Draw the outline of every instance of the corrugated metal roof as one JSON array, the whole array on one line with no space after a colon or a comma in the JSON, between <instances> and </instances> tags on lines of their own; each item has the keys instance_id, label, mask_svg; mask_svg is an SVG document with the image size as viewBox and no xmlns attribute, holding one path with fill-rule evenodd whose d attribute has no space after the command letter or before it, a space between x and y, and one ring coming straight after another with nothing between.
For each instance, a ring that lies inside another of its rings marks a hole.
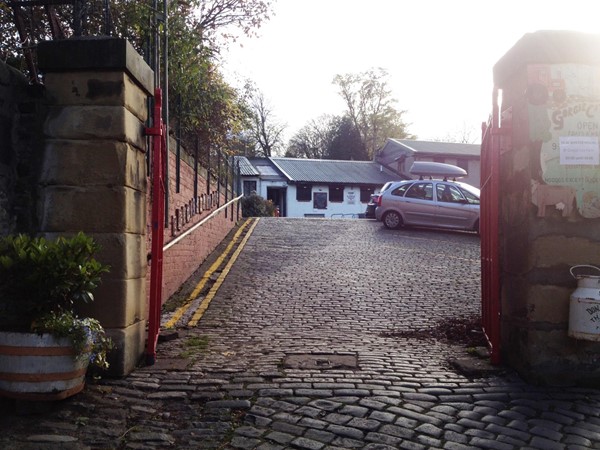
<instances>
[{"instance_id":1,"label":"corrugated metal roof","mask_svg":"<svg viewBox=\"0 0 600 450\"><path fill-rule=\"evenodd\" d=\"M243 176L259 176L259 173L246 157L242 156L235 156L235 163L236 165L239 161L240 173Z\"/></svg>"},{"instance_id":2,"label":"corrugated metal roof","mask_svg":"<svg viewBox=\"0 0 600 450\"><path fill-rule=\"evenodd\" d=\"M388 181L401 179L399 175L372 161L352 161L330 160L303 159L297 158L279 158L271 157L271 161L288 177L289 181L296 182L323 183L364 184L370 184L381 185Z\"/></svg>"},{"instance_id":3,"label":"corrugated metal roof","mask_svg":"<svg viewBox=\"0 0 600 450\"><path fill-rule=\"evenodd\" d=\"M410 140L403 139L405 140L388 139L391 141L397 142L417 152L435 154L442 156L446 155L467 156L480 156L481 152L481 148L479 144L451 143L445 142Z\"/></svg>"}]
</instances>

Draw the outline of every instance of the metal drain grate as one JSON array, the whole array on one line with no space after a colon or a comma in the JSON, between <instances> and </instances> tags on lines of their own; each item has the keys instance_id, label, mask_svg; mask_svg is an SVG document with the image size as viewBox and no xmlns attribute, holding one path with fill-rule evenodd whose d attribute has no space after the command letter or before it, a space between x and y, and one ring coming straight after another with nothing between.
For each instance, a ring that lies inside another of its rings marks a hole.
<instances>
[{"instance_id":1,"label":"metal drain grate","mask_svg":"<svg viewBox=\"0 0 600 450\"><path fill-rule=\"evenodd\" d=\"M343 354L333 353L304 353L300 354L289 354L284 357L283 364L284 368L301 369L325 370L338 369L354 369L358 368L358 359L356 354L351 354L347 353Z\"/></svg>"}]
</instances>

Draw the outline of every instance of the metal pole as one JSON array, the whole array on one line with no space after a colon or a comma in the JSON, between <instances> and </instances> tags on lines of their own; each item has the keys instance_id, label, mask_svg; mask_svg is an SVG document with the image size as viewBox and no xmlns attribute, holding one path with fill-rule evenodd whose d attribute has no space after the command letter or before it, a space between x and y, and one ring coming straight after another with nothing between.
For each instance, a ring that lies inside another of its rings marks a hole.
<instances>
[{"instance_id":1,"label":"metal pole","mask_svg":"<svg viewBox=\"0 0 600 450\"><path fill-rule=\"evenodd\" d=\"M170 156L169 145L169 131L170 127L169 116L169 78L168 73L169 69L168 60L168 5L168 0L163 0L164 27L163 30L163 58L164 82L162 91L163 93L163 121L166 127L165 146L165 171L164 175L165 189L165 206L164 210L165 216L165 227L168 227L169 203L169 160Z\"/></svg>"}]
</instances>

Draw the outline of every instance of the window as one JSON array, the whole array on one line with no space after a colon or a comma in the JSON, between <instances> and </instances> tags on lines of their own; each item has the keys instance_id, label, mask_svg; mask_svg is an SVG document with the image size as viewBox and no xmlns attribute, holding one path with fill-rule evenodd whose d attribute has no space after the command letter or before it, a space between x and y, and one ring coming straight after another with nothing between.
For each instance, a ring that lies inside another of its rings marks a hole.
<instances>
[{"instance_id":1,"label":"window","mask_svg":"<svg viewBox=\"0 0 600 450\"><path fill-rule=\"evenodd\" d=\"M257 182L255 181L245 181L247 180L243 181L243 190L244 196L248 196L252 194L253 192L256 193L257 187Z\"/></svg>"},{"instance_id":2,"label":"window","mask_svg":"<svg viewBox=\"0 0 600 450\"><path fill-rule=\"evenodd\" d=\"M469 204L480 204L480 199L475 195L464 189L462 189L462 192L466 198Z\"/></svg>"},{"instance_id":3,"label":"window","mask_svg":"<svg viewBox=\"0 0 600 450\"><path fill-rule=\"evenodd\" d=\"M343 202L344 198L344 186L342 185L329 185L329 201L332 202Z\"/></svg>"},{"instance_id":4,"label":"window","mask_svg":"<svg viewBox=\"0 0 600 450\"><path fill-rule=\"evenodd\" d=\"M360 188L360 199L361 203L368 203L370 200L372 194L374 194L374 188L372 187L364 187L364 186Z\"/></svg>"},{"instance_id":5,"label":"window","mask_svg":"<svg viewBox=\"0 0 600 450\"><path fill-rule=\"evenodd\" d=\"M406 193L405 197L426 200L433 200L433 186L431 182L416 182L418 183L413 183Z\"/></svg>"},{"instance_id":6,"label":"window","mask_svg":"<svg viewBox=\"0 0 600 450\"><path fill-rule=\"evenodd\" d=\"M327 193L323 192L316 192L314 193L313 202L313 208L316 209L327 209Z\"/></svg>"},{"instance_id":7,"label":"window","mask_svg":"<svg viewBox=\"0 0 600 450\"><path fill-rule=\"evenodd\" d=\"M438 201L450 203L459 203L465 199L458 188L454 186L440 183L438 183L436 187L437 193L437 197Z\"/></svg>"},{"instance_id":8,"label":"window","mask_svg":"<svg viewBox=\"0 0 600 450\"><path fill-rule=\"evenodd\" d=\"M434 162L441 163L445 163L446 161L445 157L441 156L434 156L433 159Z\"/></svg>"},{"instance_id":9,"label":"window","mask_svg":"<svg viewBox=\"0 0 600 450\"><path fill-rule=\"evenodd\" d=\"M296 200L300 202L301 201L309 202L312 198L312 186L308 184L298 184L296 190Z\"/></svg>"},{"instance_id":10,"label":"window","mask_svg":"<svg viewBox=\"0 0 600 450\"><path fill-rule=\"evenodd\" d=\"M408 187L412 186L409 184L403 184L397 188L393 190L391 194L395 196L404 196L405 193L408 188Z\"/></svg>"}]
</instances>

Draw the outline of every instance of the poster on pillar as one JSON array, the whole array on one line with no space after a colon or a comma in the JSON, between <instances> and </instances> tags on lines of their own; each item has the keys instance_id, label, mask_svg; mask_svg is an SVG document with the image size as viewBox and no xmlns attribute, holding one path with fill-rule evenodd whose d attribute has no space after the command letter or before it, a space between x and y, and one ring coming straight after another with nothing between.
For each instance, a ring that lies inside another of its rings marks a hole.
<instances>
[{"instance_id":1,"label":"poster on pillar","mask_svg":"<svg viewBox=\"0 0 600 450\"><path fill-rule=\"evenodd\" d=\"M532 201L537 207L538 217L546 217L549 208L555 208L561 211L562 218L578 213L583 217L591 219L600 218L600 67L578 64L539 64L528 66L528 85L527 92L529 127L529 137L533 146L532 171Z\"/></svg>"}]
</instances>

